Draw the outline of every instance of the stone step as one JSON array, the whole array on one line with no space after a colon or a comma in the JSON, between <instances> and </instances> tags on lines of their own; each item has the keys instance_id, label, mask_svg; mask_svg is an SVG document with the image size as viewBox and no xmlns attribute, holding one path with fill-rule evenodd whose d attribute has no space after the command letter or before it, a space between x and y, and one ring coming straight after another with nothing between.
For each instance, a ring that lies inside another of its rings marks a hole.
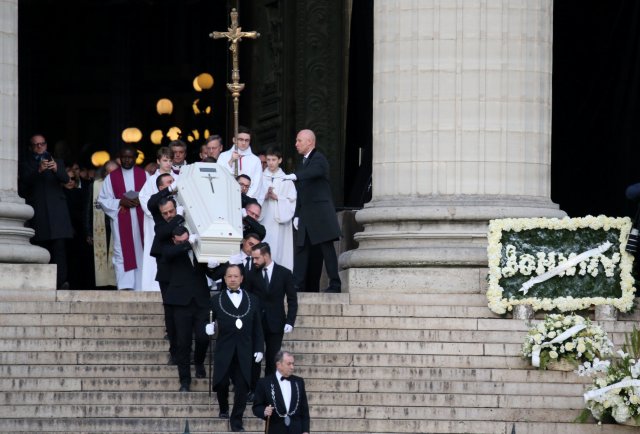
<instances>
[{"instance_id":1,"label":"stone step","mask_svg":"<svg viewBox=\"0 0 640 434\"><path fill-rule=\"evenodd\" d=\"M575 374L570 372L508 369L465 369L438 367L428 368L384 367L338 367L298 366L296 373L307 379L346 380L368 380L374 378L378 380L410 380L459 381L490 382L494 381L509 382L528 381L542 383L591 383L590 379L581 377L575 378ZM54 366L50 365L16 366L1 365L0 370L0 377L7 379L27 378L31 380L41 378L81 378L85 379L94 378L123 379L129 378L148 379L176 379L177 371L176 366L156 365L69 365Z\"/></svg>"},{"instance_id":2,"label":"stone step","mask_svg":"<svg viewBox=\"0 0 640 434\"><path fill-rule=\"evenodd\" d=\"M318 328L368 329L399 329L422 330L478 330L478 323L479 319L473 318L463 318L457 319L398 317L370 317L366 316L362 317L352 316L345 317L333 316L304 316L297 319L296 323L297 327ZM529 328L524 328L525 332Z\"/></svg>"},{"instance_id":3,"label":"stone step","mask_svg":"<svg viewBox=\"0 0 640 434\"><path fill-rule=\"evenodd\" d=\"M350 293L350 305L368 305L372 304L395 305L414 305L437 306L466 306L487 307L488 302L485 294L445 294L441 293L429 294L398 294L391 291L385 292Z\"/></svg>"}]
</instances>

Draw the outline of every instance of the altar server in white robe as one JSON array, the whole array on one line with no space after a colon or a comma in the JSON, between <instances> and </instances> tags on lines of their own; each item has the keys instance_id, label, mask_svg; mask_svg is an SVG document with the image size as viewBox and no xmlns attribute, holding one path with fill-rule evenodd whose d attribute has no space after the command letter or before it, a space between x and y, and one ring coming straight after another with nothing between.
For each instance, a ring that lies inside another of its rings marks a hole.
<instances>
[{"instance_id":1,"label":"altar server in white robe","mask_svg":"<svg viewBox=\"0 0 640 434\"><path fill-rule=\"evenodd\" d=\"M297 196L297 192L293 182L281 179L286 175L280 167L282 160L282 153L279 148L267 148L266 155L267 167L262 174L261 191L258 196L258 200L262 202L262 212L260 222L266 229L266 235L263 241L271 245L272 258L275 262L291 270L293 269L293 234L292 221L295 212Z\"/></svg>"},{"instance_id":2,"label":"altar server in white robe","mask_svg":"<svg viewBox=\"0 0 640 434\"><path fill-rule=\"evenodd\" d=\"M142 273L142 291L160 291L159 284L155 279L157 271L157 259L149 255L155 234L154 231L155 223L152 215L147 206L147 202L152 195L158 192L158 188L156 184L156 180L160 174L167 173L171 175L176 181L179 175L175 174L172 169L173 153L169 147L162 147L158 149L157 156L158 169L155 174L149 177L142 189L139 196L140 204L144 213L144 247Z\"/></svg>"},{"instance_id":3,"label":"altar server in white robe","mask_svg":"<svg viewBox=\"0 0 640 434\"><path fill-rule=\"evenodd\" d=\"M251 180L251 184L249 190L246 194L251 197L256 198L260 190L262 170L262 165L260 159L253 153L250 145L251 139L251 133L248 128L241 126L238 129L237 152L233 147L219 155L217 163L229 170L231 174L234 174L235 161L238 161L238 174L246 174Z\"/></svg>"},{"instance_id":4,"label":"altar server in white robe","mask_svg":"<svg viewBox=\"0 0 640 434\"><path fill-rule=\"evenodd\" d=\"M99 196L98 201L102 209L111 219L112 234L114 239L113 252L113 259L118 289L138 290L142 289L142 278L144 219L138 196L148 176L144 170L135 166L137 151L132 146L126 145L121 149L120 154L121 167L110 173L105 180Z\"/></svg>"}]
</instances>

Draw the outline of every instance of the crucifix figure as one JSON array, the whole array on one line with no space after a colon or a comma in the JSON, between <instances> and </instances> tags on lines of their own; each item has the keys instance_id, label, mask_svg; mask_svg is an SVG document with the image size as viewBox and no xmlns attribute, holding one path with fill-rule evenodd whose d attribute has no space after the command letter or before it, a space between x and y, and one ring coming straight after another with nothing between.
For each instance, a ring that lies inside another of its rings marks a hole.
<instances>
[{"instance_id":1,"label":"crucifix figure","mask_svg":"<svg viewBox=\"0 0 640 434\"><path fill-rule=\"evenodd\" d=\"M227 32L221 32L215 31L209 35L214 39L226 38L229 42L229 49L232 54L232 83L227 83L227 87L233 97L234 109L234 135L235 141L234 148L237 152L237 142L239 118L239 99L240 93L244 88L244 84L239 82L240 80L238 52L239 47L238 44L243 38L256 39L261 35L256 31L244 32L238 24L238 11L234 8L230 12L231 24ZM238 177L238 162L236 159L234 170L234 176Z\"/></svg>"},{"instance_id":2,"label":"crucifix figure","mask_svg":"<svg viewBox=\"0 0 640 434\"><path fill-rule=\"evenodd\" d=\"M211 187L212 193L215 194L213 183L213 179L214 179L210 173L209 173L207 177L210 183Z\"/></svg>"}]
</instances>

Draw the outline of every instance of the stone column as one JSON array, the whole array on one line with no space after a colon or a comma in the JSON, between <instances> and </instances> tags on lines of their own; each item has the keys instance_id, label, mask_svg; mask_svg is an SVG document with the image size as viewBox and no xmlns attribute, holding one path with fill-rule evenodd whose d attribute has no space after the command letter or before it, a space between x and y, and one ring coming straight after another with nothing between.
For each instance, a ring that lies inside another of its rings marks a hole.
<instances>
[{"instance_id":1,"label":"stone column","mask_svg":"<svg viewBox=\"0 0 640 434\"><path fill-rule=\"evenodd\" d=\"M24 223L33 216L33 211L17 193L18 160L17 156L18 144L17 134L18 124L18 0L3 0L0 4L0 76L0 298L6 299L13 290L17 294L25 289L34 289L55 288L55 265L32 265L36 264L47 264L50 256L46 250L30 244L29 240L33 235L33 229L24 227Z\"/></svg>"},{"instance_id":2,"label":"stone column","mask_svg":"<svg viewBox=\"0 0 640 434\"><path fill-rule=\"evenodd\" d=\"M565 215L550 199L550 162L552 46L552 1L437 0L433 1L389 0L374 3L373 198L355 217L366 229L355 236L360 248L341 255L341 267L349 269L342 273L348 288L390 285L382 276L402 276L403 285L426 285L438 272L442 277L436 285L456 285L465 268L479 269L478 278L482 279L486 264L486 230L489 219L508 217L561 217ZM374 283L375 275L381 283Z\"/></svg>"}]
</instances>

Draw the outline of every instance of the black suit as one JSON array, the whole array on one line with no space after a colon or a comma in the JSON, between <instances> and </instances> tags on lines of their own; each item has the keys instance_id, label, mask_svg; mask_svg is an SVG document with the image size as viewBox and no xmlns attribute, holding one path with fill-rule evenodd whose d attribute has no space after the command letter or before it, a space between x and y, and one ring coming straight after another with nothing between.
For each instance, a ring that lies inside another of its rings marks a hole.
<instances>
[{"instance_id":1,"label":"black suit","mask_svg":"<svg viewBox=\"0 0 640 434\"><path fill-rule=\"evenodd\" d=\"M257 288L257 292L261 298L262 324L266 347L265 352L265 376L275 373L275 355L281 348L285 323L294 327L298 308L297 293L294 287L292 272L285 267L273 262L273 271L267 288L262 268L254 268L249 272L250 276L249 280ZM255 389L260 373L260 364L253 363L251 390ZM287 310L285 313L284 302L285 296L287 300Z\"/></svg>"},{"instance_id":2,"label":"black suit","mask_svg":"<svg viewBox=\"0 0 640 434\"><path fill-rule=\"evenodd\" d=\"M339 292L341 288L341 284L338 272L337 258L333 244L341 235L333 202L329 179L329 165L325 156L314 149L309 155L307 161L300 164L298 169L295 173L296 177L297 200L295 216L299 218L294 261L294 281L298 291L304 290L310 250L311 246L319 245L323 255L326 269L330 280L329 288L334 291Z\"/></svg>"},{"instance_id":3,"label":"black suit","mask_svg":"<svg viewBox=\"0 0 640 434\"><path fill-rule=\"evenodd\" d=\"M288 378L291 384L291 398L288 413L285 405L280 387L281 382L279 382L276 375L272 374L260 380L256 389L254 401L252 409L255 416L264 420L264 411L266 407L270 405L275 408L270 418L268 434L299 434L310 431L310 420L308 403L306 393L304 380L300 377L292 375ZM289 415L290 421L290 425L286 427L284 415Z\"/></svg>"},{"instance_id":4,"label":"black suit","mask_svg":"<svg viewBox=\"0 0 640 434\"><path fill-rule=\"evenodd\" d=\"M213 320L217 322L218 333L214 358L214 370L213 383L221 411L228 411L229 407L228 399L229 385L229 380L233 381L234 387L234 403L230 418L230 423L233 430L242 427L242 418L246 405L246 397L251 378L251 366L254 352L263 352L263 344L264 340L261 323L259 299L246 291L242 290L242 301L237 309L232 302L226 289L211 298L210 304ZM238 317L242 323L241 329L236 327Z\"/></svg>"},{"instance_id":5,"label":"black suit","mask_svg":"<svg viewBox=\"0 0 640 434\"><path fill-rule=\"evenodd\" d=\"M69 180L63 161L56 158L57 172L48 169L38 173L38 170L42 156L37 155L30 152L19 167L19 190L26 203L34 208L34 216L26 224L35 230L32 242L47 249L51 256L50 263L57 264L57 285L58 289L67 279L67 262L65 240L73 237L73 231L66 198L61 184L66 184Z\"/></svg>"},{"instance_id":6,"label":"black suit","mask_svg":"<svg viewBox=\"0 0 640 434\"><path fill-rule=\"evenodd\" d=\"M206 277L206 264L199 264L193 254L193 262L188 253L193 253L189 242L165 247L162 254L164 263L170 274L170 279L164 297L164 303L172 306L173 316L176 332L176 342L177 346L175 357L179 373L181 385L189 385L191 381L190 366L190 359L192 336L195 335L195 342L194 361L196 365L204 363L209 340L205 332L205 327L208 321L209 292Z\"/></svg>"}]
</instances>

